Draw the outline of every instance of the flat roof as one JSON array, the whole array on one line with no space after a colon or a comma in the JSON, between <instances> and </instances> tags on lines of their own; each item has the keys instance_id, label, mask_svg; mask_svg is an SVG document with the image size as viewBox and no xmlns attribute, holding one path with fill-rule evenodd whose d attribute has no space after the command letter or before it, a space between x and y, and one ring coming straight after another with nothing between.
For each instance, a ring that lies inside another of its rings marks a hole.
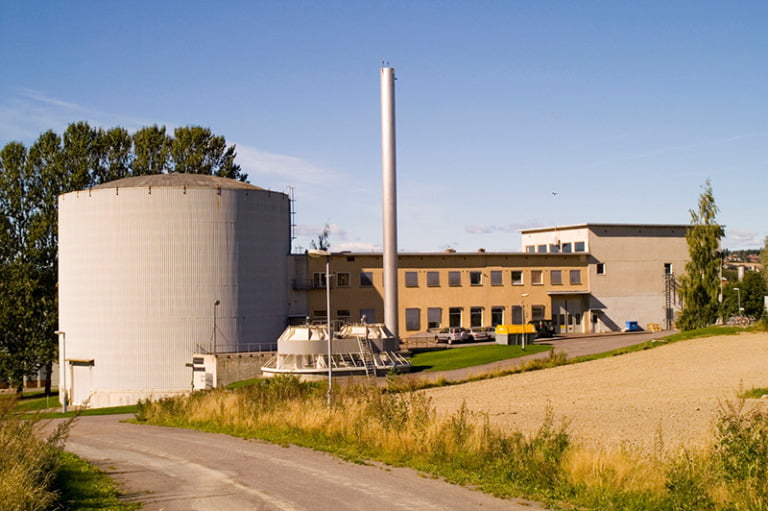
<instances>
[{"instance_id":1,"label":"flat roof","mask_svg":"<svg viewBox=\"0 0 768 511\"><path fill-rule=\"evenodd\" d=\"M522 234L541 232L545 232L557 230L569 230L583 228L653 228L673 228L677 229L682 228L689 228L691 224L630 224L608 223L584 223L582 224L577 224L560 226L538 227L536 228L522 229L518 232Z\"/></svg>"}]
</instances>

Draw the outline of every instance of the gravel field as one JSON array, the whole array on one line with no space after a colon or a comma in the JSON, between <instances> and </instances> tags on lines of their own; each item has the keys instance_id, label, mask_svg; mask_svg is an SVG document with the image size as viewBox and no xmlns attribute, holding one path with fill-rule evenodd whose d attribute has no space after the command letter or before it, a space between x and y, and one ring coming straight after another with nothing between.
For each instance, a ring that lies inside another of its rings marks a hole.
<instances>
[{"instance_id":1,"label":"gravel field","mask_svg":"<svg viewBox=\"0 0 768 511\"><path fill-rule=\"evenodd\" d=\"M487 413L492 424L525 432L535 432L542 424L547 407L551 408L557 421L568 420L571 436L587 446L651 451L656 444L660 431L665 450L675 450L681 446L700 447L709 442L713 421L722 402L735 400L738 392L756 387L768 388L768 333L741 334L683 341L641 352L583 363L425 391L429 394L440 413L453 413L464 401L470 411ZM748 400L748 406L768 406L768 399Z\"/></svg>"}]
</instances>

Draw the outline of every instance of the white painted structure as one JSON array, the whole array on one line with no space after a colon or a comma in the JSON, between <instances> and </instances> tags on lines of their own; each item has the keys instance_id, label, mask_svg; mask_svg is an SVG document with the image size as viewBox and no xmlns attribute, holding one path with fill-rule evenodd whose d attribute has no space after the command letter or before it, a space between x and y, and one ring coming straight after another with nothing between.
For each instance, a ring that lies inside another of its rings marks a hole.
<instances>
[{"instance_id":1,"label":"white painted structure","mask_svg":"<svg viewBox=\"0 0 768 511\"><path fill-rule=\"evenodd\" d=\"M392 370L404 372L411 371L411 362L400 354L399 340L392 334L384 324L355 324L342 326L338 331L333 329L333 339L329 346L327 325L303 325L287 327L278 340L278 353L262 367L262 372L268 377L278 374L294 374L306 379L325 379L329 366L334 375L363 375L374 376L384 374Z\"/></svg>"},{"instance_id":2,"label":"white painted structure","mask_svg":"<svg viewBox=\"0 0 768 511\"><path fill-rule=\"evenodd\" d=\"M256 343L273 344L287 323L288 301L287 256L290 250L290 203L287 195L228 179L211 176L171 174L127 178L59 196L59 330L66 335L67 390L71 404L98 407L136 403L137 399L184 393L191 389L192 371L187 365L195 352L224 351L256 349Z\"/></svg>"},{"instance_id":3,"label":"white painted structure","mask_svg":"<svg viewBox=\"0 0 768 511\"><path fill-rule=\"evenodd\" d=\"M396 164L395 107L394 68L384 66L381 70L381 112L382 134L382 178L383 210L383 263L384 285L384 305L385 323L388 329L394 334L395 338L399 338L398 311L398 267L397 256L398 248L397 243Z\"/></svg>"}]
</instances>

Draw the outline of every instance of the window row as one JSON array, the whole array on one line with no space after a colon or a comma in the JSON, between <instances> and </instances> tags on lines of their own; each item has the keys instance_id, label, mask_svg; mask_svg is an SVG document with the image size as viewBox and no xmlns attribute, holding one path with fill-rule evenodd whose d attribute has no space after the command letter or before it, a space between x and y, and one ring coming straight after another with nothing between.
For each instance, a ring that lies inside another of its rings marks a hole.
<instances>
[{"instance_id":1,"label":"window row","mask_svg":"<svg viewBox=\"0 0 768 511\"><path fill-rule=\"evenodd\" d=\"M531 320L545 320L546 306L537 304L530 306L530 311L525 311L521 305L514 305L509 307L501 306L493 306L489 310L480 306L468 308L468 316L465 315L465 307L449 307L445 317L443 308L433 307L426 309L426 329L434 329L448 327L460 327L477 328L490 326L494 327L500 324L523 324ZM423 329L422 322L423 309L415 308L406 308L405 313L405 327L407 331L419 331Z\"/></svg>"},{"instance_id":2,"label":"window row","mask_svg":"<svg viewBox=\"0 0 768 511\"><path fill-rule=\"evenodd\" d=\"M491 270L488 274L491 286L504 286L504 270ZM426 271L426 287L441 287L440 271ZM482 271L469 271L469 286L484 286L485 275ZM419 271L405 271L405 287L419 287ZM461 271L448 271L448 287L459 287L463 285ZM524 285L524 270L510 270L510 285ZM531 285L544 285L544 270L529 270ZM582 285L582 270L565 270L568 274L568 280L571 285ZM563 285L563 270L549 270L551 285Z\"/></svg>"},{"instance_id":3,"label":"window row","mask_svg":"<svg viewBox=\"0 0 768 511\"><path fill-rule=\"evenodd\" d=\"M556 244L546 244L528 245L524 248L526 253L571 253L586 252L586 245L584 241L577 241L575 242L567 242Z\"/></svg>"},{"instance_id":4,"label":"window row","mask_svg":"<svg viewBox=\"0 0 768 511\"><path fill-rule=\"evenodd\" d=\"M481 271L468 271L469 286L483 286L488 278L491 286L504 286L504 270L491 270L485 274ZM582 285L582 270L549 270L550 285L564 285L564 272L567 272L569 285ZM419 271L404 271L404 287L420 287ZM331 278L336 280L335 287L351 287L351 276L349 272L339 272L331 275ZM447 282L449 287L461 287L463 283L463 271L447 271ZM441 273L437 271L426 271L426 287L441 287ZM545 270L527 270L530 274L530 285L544 285L545 275ZM525 270L510 270L510 285L525 285ZM312 285L314 289L324 289L326 285L326 273L317 271L313 276ZM359 287L373 287L373 272L364 271L359 273Z\"/></svg>"}]
</instances>

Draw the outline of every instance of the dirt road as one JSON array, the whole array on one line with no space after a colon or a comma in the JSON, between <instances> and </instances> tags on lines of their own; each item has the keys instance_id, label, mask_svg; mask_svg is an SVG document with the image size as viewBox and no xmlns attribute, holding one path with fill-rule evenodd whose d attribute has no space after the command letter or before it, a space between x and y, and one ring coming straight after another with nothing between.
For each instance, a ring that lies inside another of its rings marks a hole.
<instances>
[{"instance_id":1,"label":"dirt road","mask_svg":"<svg viewBox=\"0 0 768 511\"><path fill-rule=\"evenodd\" d=\"M684 341L641 352L579 364L427 391L440 411L451 414L464 400L470 410L487 414L493 424L528 432L536 431L541 425L548 406L557 417L570 421L569 431L584 443L608 447L628 447L647 450L653 448L660 432L665 448L675 449L681 445L693 446L705 444L710 437L712 422L722 401L735 399L740 388L768 387L768 333L756 333ZM768 400L762 400L756 405L765 406Z\"/></svg>"}]
</instances>

